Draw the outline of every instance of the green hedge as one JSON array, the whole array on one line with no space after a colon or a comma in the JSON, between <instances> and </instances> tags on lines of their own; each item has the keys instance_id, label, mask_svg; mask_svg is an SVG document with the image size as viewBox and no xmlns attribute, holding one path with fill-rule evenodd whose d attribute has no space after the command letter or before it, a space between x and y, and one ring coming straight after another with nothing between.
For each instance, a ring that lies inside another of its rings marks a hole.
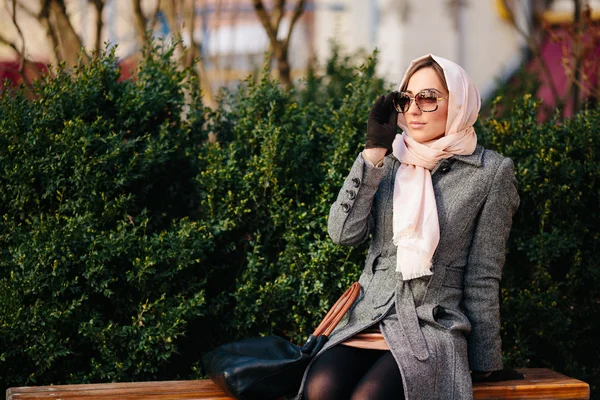
<instances>
[{"instance_id":1,"label":"green hedge","mask_svg":"<svg viewBox=\"0 0 600 400\"><path fill-rule=\"evenodd\" d=\"M333 58L322 78L312 72L301 87L287 93L263 71L259 79L246 81L235 94L224 93L218 110L204 108L195 80L172 61L172 49L156 45L145 52L134 80L119 81L118 61L112 52L70 71L62 65L30 91L11 92L6 86L0 95L0 251L0 383L2 387L80 382L170 379L201 376L200 355L222 341L269 332L274 325L300 340L344 287L355 278L363 249L337 248L327 238L325 226L328 207L346 170L359 150L365 125L364 108L383 90L382 81L375 78L373 59L357 70L348 59Z\"/></svg>"},{"instance_id":2,"label":"green hedge","mask_svg":"<svg viewBox=\"0 0 600 400\"><path fill-rule=\"evenodd\" d=\"M325 234L328 209L363 142L368 109L377 95L391 89L375 76L375 59L369 57L360 68L352 68L354 60L333 55L322 77L314 72L290 91L282 90L266 66L257 78L249 78L234 93L224 92L216 110L205 109L195 81L172 61L172 49L153 44L145 53L134 80L120 81L117 60L111 52L67 72L63 65L34 87L33 92L3 90L0 94L0 359L0 386L10 386L109 381L183 379L202 377L200 358L205 351L223 342L280 330L299 342L307 336L334 299L359 275L367 247L350 248L334 245ZM505 117L485 120L479 130L481 141L515 159L522 200L510 243L502 294L505 357L508 365L548 366L598 384L598 323L592 314L599 298L595 247L598 240L598 145L592 139L600 110L589 110L562 124L535 122L535 102L525 97Z\"/></svg>"},{"instance_id":3,"label":"green hedge","mask_svg":"<svg viewBox=\"0 0 600 400\"><path fill-rule=\"evenodd\" d=\"M600 108L585 110L563 122L558 114L546 123L539 123L537 110L541 103L528 94L514 102L511 112L502 118L486 120L483 141L490 147L514 159L521 200L521 204L515 218L510 238L502 291L502 306L504 357L512 365L549 367L582 379L592 384L593 393L600 389L600 344L600 319L595 315L600 305L600 153L600 142L597 137L597 128L600 124Z\"/></svg>"},{"instance_id":4,"label":"green hedge","mask_svg":"<svg viewBox=\"0 0 600 400\"><path fill-rule=\"evenodd\" d=\"M190 321L207 315L206 282L216 271L203 267L203 259L211 254L219 236L209 221L198 218L194 179L198 173L197 146L203 141L202 132L194 128L202 123L203 108L190 110L190 119L181 122L186 73L177 71L169 61L170 49L161 55L159 49L146 53L136 81L120 81L114 53L93 61L89 66L79 66L71 77L62 65L53 76L37 83L29 101L24 92L12 93L6 89L0 96L0 207L2 218L0 229L0 377L1 386L155 378L170 370L173 356ZM191 93L200 105L198 93Z\"/></svg>"}]
</instances>

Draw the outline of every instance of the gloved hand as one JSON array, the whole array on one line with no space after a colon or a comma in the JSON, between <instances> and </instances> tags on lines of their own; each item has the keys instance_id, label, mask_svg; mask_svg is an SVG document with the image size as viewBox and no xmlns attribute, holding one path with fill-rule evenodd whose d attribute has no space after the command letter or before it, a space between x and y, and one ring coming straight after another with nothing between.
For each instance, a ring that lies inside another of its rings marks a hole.
<instances>
[{"instance_id":1,"label":"gloved hand","mask_svg":"<svg viewBox=\"0 0 600 400\"><path fill-rule=\"evenodd\" d=\"M392 152L392 143L397 133L397 112L393 105L393 93L390 93L386 96L380 96L371 108L368 119L365 148L383 148L387 149L386 155Z\"/></svg>"},{"instance_id":2,"label":"gloved hand","mask_svg":"<svg viewBox=\"0 0 600 400\"><path fill-rule=\"evenodd\" d=\"M472 371L471 374L472 382L494 382L512 380L520 380L524 379L524 375L520 373L513 369L502 369L504 370L490 371L492 372Z\"/></svg>"}]
</instances>

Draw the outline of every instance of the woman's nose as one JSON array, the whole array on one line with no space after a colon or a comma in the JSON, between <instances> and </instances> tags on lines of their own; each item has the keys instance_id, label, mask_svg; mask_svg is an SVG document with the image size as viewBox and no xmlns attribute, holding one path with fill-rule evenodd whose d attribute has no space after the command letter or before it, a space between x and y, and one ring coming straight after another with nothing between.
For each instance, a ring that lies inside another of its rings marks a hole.
<instances>
[{"instance_id":1,"label":"woman's nose","mask_svg":"<svg viewBox=\"0 0 600 400\"><path fill-rule=\"evenodd\" d=\"M417 106L416 101L417 100L413 100L410 104L407 113L414 114L419 114L422 112L420 108Z\"/></svg>"}]
</instances>

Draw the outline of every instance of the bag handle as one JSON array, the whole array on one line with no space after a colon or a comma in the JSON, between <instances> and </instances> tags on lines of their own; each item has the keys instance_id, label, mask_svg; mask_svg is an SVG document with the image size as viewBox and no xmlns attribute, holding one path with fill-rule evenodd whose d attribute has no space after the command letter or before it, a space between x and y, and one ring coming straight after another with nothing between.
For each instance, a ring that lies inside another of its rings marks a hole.
<instances>
[{"instance_id":1,"label":"bag handle","mask_svg":"<svg viewBox=\"0 0 600 400\"><path fill-rule=\"evenodd\" d=\"M340 321L352 306L359 295L361 287L358 282L354 282L342 295L332 307L318 326L313 333L313 336L318 337L322 335L329 336L333 331Z\"/></svg>"}]
</instances>

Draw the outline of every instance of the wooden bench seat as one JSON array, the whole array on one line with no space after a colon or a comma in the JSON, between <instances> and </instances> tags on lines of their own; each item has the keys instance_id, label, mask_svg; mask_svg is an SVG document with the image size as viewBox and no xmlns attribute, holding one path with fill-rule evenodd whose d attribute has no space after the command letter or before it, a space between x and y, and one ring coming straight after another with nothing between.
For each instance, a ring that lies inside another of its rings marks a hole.
<instances>
[{"instance_id":1,"label":"wooden bench seat","mask_svg":"<svg viewBox=\"0 0 600 400\"><path fill-rule=\"evenodd\" d=\"M6 393L6 400L53 399L63 399L106 400L111 399L138 400L145 399L150 400L201 399L224 400L233 398L226 395L209 380L189 381L140 382L68 385L9 388ZM590 393L589 384L546 369L536 368L534 369L519 369L525 376L525 380L480 384L474 384L474 399L533 399L537 400L548 399L589 399Z\"/></svg>"},{"instance_id":2,"label":"wooden bench seat","mask_svg":"<svg viewBox=\"0 0 600 400\"><path fill-rule=\"evenodd\" d=\"M474 384L473 390L475 399L533 399L569 399L573 400L586 399L590 399L590 392L589 385L584 382L544 368L531 368L529 369L517 369L526 376L524 380L509 381L490 383L482 383Z\"/></svg>"}]
</instances>

